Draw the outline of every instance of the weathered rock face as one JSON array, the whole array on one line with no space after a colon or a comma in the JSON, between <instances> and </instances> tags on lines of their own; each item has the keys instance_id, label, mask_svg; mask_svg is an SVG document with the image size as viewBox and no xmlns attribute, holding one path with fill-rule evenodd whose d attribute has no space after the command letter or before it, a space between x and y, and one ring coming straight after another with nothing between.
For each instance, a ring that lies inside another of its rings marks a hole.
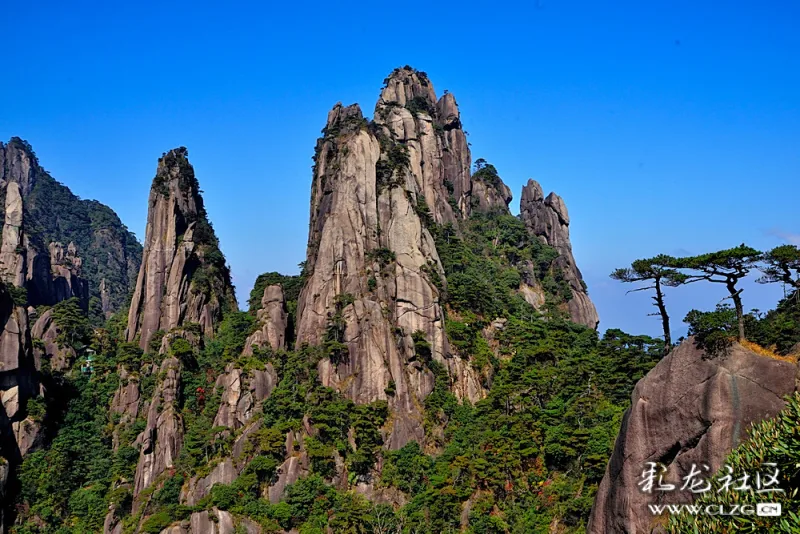
<instances>
[{"instance_id":1,"label":"weathered rock face","mask_svg":"<svg viewBox=\"0 0 800 534\"><path fill-rule=\"evenodd\" d=\"M35 322L31 332L33 338L42 342L41 345L34 347L34 355L37 368L41 368L41 364L43 360L48 360L52 370L61 371L68 369L74 361L76 356L75 350L71 347L67 346L60 347L57 341L60 330L53 319L53 313L52 309L47 309Z\"/></svg>"},{"instance_id":2,"label":"weathered rock face","mask_svg":"<svg viewBox=\"0 0 800 534\"><path fill-rule=\"evenodd\" d=\"M23 243L23 203L20 186L17 182L10 182L6 184L5 199L5 220L2 232L2 244L0 248L0 273L4 282L23 288L26 279L25 260L21 253L24 248Z\"/></svg>"},{"instance_id":3,"label":"weathered rock face","mask_svg":"<svg viewBox=\"0 0 800 534\"><path fill-rule=\"evenodd\" d=\"M597 329L599 319L596 309L586 291L582 276L573 257L569 233L569 217L565 203L557 194L551 192L545 199L541 186L535 180L529 180L522 192L520 207L520 216L530 233L538 237L544 243L556 249L559 255L554 264L556 268L561 270L571 289L572 297L566 304L572 321Z\"/></svg>"},{"instance_id":4,"label":"weathered rock face","mask_svg":"<svg viewBox=\"0 0 800 534\"><path fill-rule=\"evenodd\" d=\"M252 355L255 347L270 348L274 351L286 349L286 337L289 319L283 290L280 285L266 286L261 302L262 306L257 312L257 318L261 328L248 337L243 351L243 355Z\"/></svg>"},{"instance_id":5,"label":"weathered rock face","mask_svg":"<svg viewBox=\"0 0 800 534\"><path fill-rule=\"evenodd\" d=\"M305 434L301 432L288 431L286 438L285 448L287 452L287 456L284 462L277 468L275 476L271 485L265 489L263 497L267 499L273 504L277 503L284 497L284 493L287 487L295 482L309 473L310 465L308 455L305 449L304 442Z\"/></svg>"},{"instance_id":6,"label":"weathered rock face","mask_svg":"<svg viewBox=\"0 0 800 534\"><path fill-rule=\"evenodd\" d=\"M218 377L215 388L222 390L222 401L214 421L213 426L224 426L235 430L245 425L260 408L263 401L269 397L278 382L277 375L272 365L268 363L261 369L256 369L244 372L240 369L235 368L233 364L229 364L223 374Z\"/></svg>"},{"instance_id":7,"label":"weathered rock face","mask_svg":"<svg viewBox=\"0 0 800 534\"><path fill-rule=\"evenodd\" d=\"M338 104L329 114L324 137L318 142L312 193L311 220L307 262L308 278L298 303L297 344L325 344L335 347L332 355L321 362L318 370L323 384L340 390L357 403L387 400L393 413L392 431L386 443L391 447L400 447L411 440L423 441L421 403L433 388L433 375L423 361L429 357L443 364L459 382L453 388L466 396L479 397L480 390L462 382L472 383L471 368L449 353L444 332L440 293L433 280L445 279L431 234L426 227L432 220L449 221L455 217L443 184L444 171L441 159L441 133L435 130L432 116L436 103L432 85L423 74L399 68L390 76L377 104L374 124L368 127L357 104L346 108ZM412 333L421 332L430 349L416 351Z\"/></svg>"},{"instance_id":8,"label":"weathered rock face","mask_svg":"<svg viewBox=\"0 0 800 534\"><path fill-rule=\"evenodd\" d=\"M26 423L25 411L28 400L38 396L40 387L38 381L33 357L32 346L26 309L20 306L15 306L6 286L0 283L0 324L2 328L0 335L0 454L13 462L17 461L29 450L38 444L39 425L32 422Z\"/></svg>"},{"instance_id":9,"label":"weathered rock face","mask_svg":"<svg viewBox=\"0 0 800 534\"><path fill-rule=\"evenodd\" d=\"M692 464L708 464L712 473L718 470L729 452L745 437L748 425L775 416L784 406L783 396L795 391L796 365L756 354L736 344L727 356L709 358L689 339L664 358L636 385L632 397L632 406L626 413L605 475L599 487L587 530L591 533L650 533L653 527L647 504L687 502L693 494L684 492L663 492L643 493L637 485L647 462L659 462L668 468L664 481L681 484L680 478L688 474Z\"/></svg>"},{"instance_id":10,"label":"weathered rock face","mask_svg":"<svg viewBox=\"0 0 800 534\"><path fill-rule=\"evenodd\" d=\"M40 165L30 146L24 141L14 138L7 144L0 143L0 204L6 208L1 212L3 223L3 241L0 247L0 277L3 281L27 289L29 303L33 305L51 305L71 297L79 297L82 308L87 309L92 290L101 299L100 284L106 275L110 281L105 285L104 310L109 314L119 308L129 293L140 262L141 248L110 208L95 201L78 199L64 186L56 182ZM69 219L63 220L63 212L69 212ZM59 209L53 209L53 202L57 202ZM62 245L59 239L65 239L67 246ZM85 262L87 253L91 261Z\"/></svg>"},{"instance_id":11,"label":"weathered rock face","mask_svg":"<svg viewBox=\"0 0 800 534\"><path fill-rule=\"evenodd\" d=\"M140 455L135 474L134 497L151 485L156 478L166 470L174 466L183 443L183 422L177 407L178 394L180 390L180 380L181 364L175 357L169 357L162 363L159 374L160 378L147 412L147 426L137 439L140 449Z\"/></svg>"},{"instance_id":12,"label":"weathered rock face","mask_svg":"<svg viewBox=\"0 0 800 534\"><path fill-rule=\"evenodd\" d=\"M134 376L132 376L122 367L119 372L120 382L119 386L113 398L111 408L112 413L118 413L122 415L125 420L134 421L138 414L140 397L138 379Z\"/></svg>"},{"instance_id":13,"label":"weathered rock face","mask_svg":"<svg viewBox=\"0 0 800 534\"><path fill-rule=\"evenodd\" d=\"M51 295L56 303L74 297L79 299L83 308L88 309L89 291L89 285L87 280L81 278L82 259L77 254L77 249L74 243L70 242L66 248L59 242L51 242L48 247L51 265L52 281L52 288Z\"/></svg>"},{"instance_id":14,"label":"weathered rock face","mask_svg":"<svg viewBox=\"0 0 800 534\"><path fill-rule=\"evenodd\" d=\"M134 341L138 336L141 348L146 349L154 333L159 330L168 331L185 323L200 323L204 335L211 336L224 310L237 308L230 280L230 274L218 246L218 241L208 221L192 166L188 162L186 148L173 149L159 159L157 173L151 188L143 259L130 309L127 333L128 341Z\"/></svg>"}]
</instances>

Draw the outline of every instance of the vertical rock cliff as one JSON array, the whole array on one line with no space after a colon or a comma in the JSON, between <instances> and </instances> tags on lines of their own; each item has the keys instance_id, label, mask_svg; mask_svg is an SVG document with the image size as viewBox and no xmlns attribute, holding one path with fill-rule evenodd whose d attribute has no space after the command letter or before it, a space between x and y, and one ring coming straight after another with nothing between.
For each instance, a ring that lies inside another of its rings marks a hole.
<instances>
[{"instance_id":1,"label":"vertical rock cliff","mask_svg":"<svg viewBox=\"0 0 800 534\"><path fill-rule=\"evenodd\" d=\"M579 269L573 256L569 233L569 216L563 199L552 192L545 198L540 183L530 179L522 192L520 207L520 216L530 234L536 236L544 243L556 249L558 256L554 263L555 268L559 271L569 285L573 297L566 303L571 320L592 328L597 328L599 319L596 309L589 297ZM535 305L529 296L528 301Z\"/></svg>"},{"instance_id":2,"label":"vertical rock cliff","mask_svg":"<svg viewBox=\"0 0 800 534\"><path fill-rule=\"evenodd\" d=\"M188 160L188 152L184 147L170 151L160 158L149 196L147 224L142 263L129 312L127 334L128 341L139 339L140 346L145 350L156 331L168 331L185 323L198 323L204 335L211 336L224 311L238 309L231 285L229 271L219 247L217 238L208 220L193 169Z\"/></svg>"},{"instance_id":3,"label":"vertical rock cliff","mask_svg":"<svg viewBox=\"0 0 800 534\"><path fill-rule=\"evenodd\" d=\"M387 399L393 414L388 447L400 447L411 440L423 441L421 403L433 388L433 377L426 360L433 359L449 370L455 392L475 400L482 390L470 368L448 351L439 292L445 276L428 225L466 216L470 206L471 187L467 182L469 157L454 99L448 95L438 106L447 114L439 118L433 86L424 74L406 68L395 70L387 80L377 105L373 124L368 124L357 105L345 107L338 103L329 114L323 137L318 141L312 187L311 218L307 262L307 279L298 303L297 344L325 344L329 354L318 366L322 384L338 389L359 404ZM446 147L455 151L447 160L441 158Z\"/></svg>"},{"instance_id":4,"label":"vertical rock cliff","mask_svg":"<svg viewBox=\"0 0 800 534\"><path fill-rule=\"evenodd\" d=\"M632 395L632 405L625 413L612 455L598 490L587 529L590 534L621 533L651 533L657 526L646 505L685 503L694 495L687 491L643 493L638 485L647 462L658 462L667 468L666 482L682 485L681 477L688 475L692 464L709 464L711 473L717 472L728 454L746 435L746 430L751 424L776 415L785 405L783 397L795 391L796 364L757 354L737 344L724 356L711 357L696 347L691 337L660 361L636 386Z\"/></svg>"},{"instance_id":5,"label":"vertical rock cliff","mask_svg":"<svg viewBox=\"0 0 800 534\"><path fill-rule=\"evenodd\" d=\"M151 399L144 399L147 416L146 428L136 439L140 449L133 491L135 498L158 481L163 474L173 468L183 445L184 423L180 412L182 364L170 349L180 339L195 351L204 345L204 337L212 336L224 314L238 309L230 279L230 274L215 234L206 214L198 183L184 147L167 152L160 160L150 192L146 234L142 263L128 318L127 338L129 342L138 341L143 350L152 351L151 342L156 332L166 333L161 340L159 352L168 355L158 370L155 391ZM129 421L135 417L139 407L138 381L122 369L122 381L115 396L113 408ZM247 383L247 389L238 380L235 388L229 384L228 402L235 402L234 413L228 417L236 421L236 408L240 406L250 414L254 402L248 386L254 387L256 397L274 383L274 377L264 378L254 384ZM137 510L143 503L137 498L133 507ZM245 409L246 398L251 401Z\"/></svg>"},{"instance_id":6,"label":"vertical rock cliff","mask_svg":"<svg viewBox=\"0 0 800 534\"><path fill-rule=\"evenodd\" d=\"M4 510L10 511L13 500L4 497L15 467L19 465L23 457L41 444L41 430L39 422L33 420L27 413L28 402L40 395L40 386L34 362L28 317L25 308L16 304L7 285L0 283L0 353L0 498L0 529L2 533Z\"/></svg>"}]
</instances>

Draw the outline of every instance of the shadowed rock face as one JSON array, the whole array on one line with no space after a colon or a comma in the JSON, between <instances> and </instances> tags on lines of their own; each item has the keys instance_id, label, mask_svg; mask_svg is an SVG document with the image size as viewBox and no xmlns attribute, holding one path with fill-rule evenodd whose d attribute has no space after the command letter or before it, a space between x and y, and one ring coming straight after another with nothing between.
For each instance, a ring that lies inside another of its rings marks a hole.
<instances>
[{"instance_id":1,"label":"shadowed rock face","mask_svg":"<svg viewBox=\"0 0 800 534\"><path fill-rule=\"evenodd\" d=\"M451 221L455 218L442 177L465 177L464 152L446 173L441 161L443 133L434 128L436 101L432 86L423 74L400 68L389 77L377 105L374 124L368 126L356 104L345 108L338 103L329 114L324 137L318 141L312 192L311 219L307 261L307 280L298 302L297 344L321 344L332 341L346 345L345 353L322 361L319 366L320 380L359 403L387 400L393 415L391 435L387 438L388 447L397 448L412 440L423 441L421 404L433 387L433 375L422 360L429 356L446 366L455 382L454 391L475 401L483 394L478 379L467 364L450 355L444 332L439 290L433 280L445 280L434 241L426 226L434 221ZM448 113L443 119L452 132L460 125L454 100L450 96L439 106ZM430 347L430 356L415 349L412 333L421 331ZM466 202L466 186L461 183L462 202Z\"/></svg>"},{"instance_id":2,"label":"shadowed rock face","mask_svg":"<svg viewBox=\"0 0 800 534\"><path fill-rule=\"evenodd\" d=\"M146 348L157 330L168 331L186 323L199 323L204 334L211 337L224 309L236 309L237 305L230 281L230 274L218 246L217 239L207 217L192 166L188 162L186 148L173 149L159 159L157 173L151 188L143 257L129 315L127 333L128 341L133 341L139 336L141 348Z\"/></svg>"},{"instance_id":3,"label":"shadowed rock face","mask_svg":"<svg viewBox=\"0 0 800 534\"><path fill-rule=\"evenodd\" d=\"M708 464L712 473L717 471L728 454L746 435L746 430L751 424L776 415L784 406L783 396L795 391L796 365L756 354L736 344L727 356L710 359L689 339L671 352L637 383L632 396L632 406L626 413L605 475L599 487L587 531L594 534L611 533L650 533L654 526L646 504L686 502L692 493L679 492L643 493L637 485L647 462L660 462L669 468L665 481L681 484L680 477L688 474L692 464Z\"/></svg>"},{"instance_id":4,"label":"shadowed rock face","mask_svg":"<svg viewBox=\"0 0 800 534\"><path fill-rule=\"evenodd\" d=\"M41 427L39 423L25 416L27 401L39 395L41 387L38 381L33 354L28 317L25 308L15 305L6 285L0 282L0 532L4 531L2 520L5 507L13 505L14 498L3 499L4 488L14 469L26 454L33 451L41 445L42 438Z\"/></svg>"},{"instance_id":5,"label":"shadowed rock face","mask_svg":"<svg viewBox=\"0 0 800 534\"><path fill-rule=\"evenodd\" d=\"M597 328L599 319L596 309L586 292L581 273L577 266L572 253L572 248L569 236L569 217L565 203L557 194L551 192L545 199L541 186L535 180L530 180L523 189L520 205L520 216L530 234L537 236L544 243L556 249L559 255L554 263L555 267L561 270L571 289L572 297L566 304L572 321L593 328ZM528 299L533 306L537 305Z\"/></svg>"}]
</instances>

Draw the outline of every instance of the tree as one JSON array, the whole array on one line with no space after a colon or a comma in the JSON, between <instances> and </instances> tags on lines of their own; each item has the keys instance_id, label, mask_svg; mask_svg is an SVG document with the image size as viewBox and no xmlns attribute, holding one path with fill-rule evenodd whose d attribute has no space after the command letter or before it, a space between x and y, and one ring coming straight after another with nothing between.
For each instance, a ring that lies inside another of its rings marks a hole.
<instances>
[{"instance_id":1,"label":"tree","mask_svg":"<svg viewBox=\"0 0 800 534\"><path fill-rule=\"evenodd\" d=\"M717 283L724 283L729 293L728 297L733 301L738 323L737 339L740 341L745 339L744 325L744 313L741 297L742 289L737 287L738 282L749 274L762 258L763 254L759 251L748 246L742 244L737 247L691 257L678 258L670 261L669 266L676 268L683 268L700 272L701 274L687 276L685 283L701 280Z\"/></svg>"},{"instance_id":2,"label":"tree","mask_svg":"<svg viewBox=\"0 0 800 534\"><path fill-rule=\"evenodd\" d=\"M655 296L651 297L659 312L650 315L661 317L665 346L668 351L672 344L671 337L669 319L664 300L663 286L675 287L685 282L688 276L675 269L667 266L676 259L664 255L660 255L653 258L636 260L632 263L630 268L623 268L617 269L611 273L610 278L626 283L651 282L650 284L629 291L627 293L655 289Z\"/></svg>"},{"instance_id":3,"label":"tree","mask_svg":"<svg viewBox=\"0 0 800 534\"><path fill-rule=\"evenodd\" d=\"M764 275L756 281L760 283L782 283L790 286L796 291L800 290L800 248L793 245L781 245L765 253L762 259L763 263L759 268Z\"/></svg>"}]
</instances>

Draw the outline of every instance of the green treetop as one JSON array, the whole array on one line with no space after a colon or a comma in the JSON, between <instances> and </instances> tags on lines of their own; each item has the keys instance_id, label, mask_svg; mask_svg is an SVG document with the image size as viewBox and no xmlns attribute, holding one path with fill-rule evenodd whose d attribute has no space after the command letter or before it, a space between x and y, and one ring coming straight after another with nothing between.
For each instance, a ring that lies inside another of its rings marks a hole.
<instances>
[{"instance_id":1,"label":"green treetop","mask_svg":"<svg viewBox=\"0 0 800 534\"><path fill-rule=\"evenodd\" d=\"M700 280L725 284L729 294L728 298L733 301L738 323L738 329L737 340L745 340L744 323L744 313L741 297L742 289L737 287L738 282L749 274L762 258L763 254L759 251L748 246L742 244L737 247L690 257L679 258L671 260L668 265L673 268L686 269L700 273L687 276L682 283L687 283Z\"/></svg>"},{"instance_id":2,"label":"green treetop","mask_svg":"<svg viewBox=\"0 0 800 534\"><path fill-rule=\"evenodd\" d=\"M630 290L629 292L641 291L655 289L655 294L652 298L658 311L652 315L661 317L665 346L668 351L672 344L669 320L669 316L666 309L663 288L664 286L675 287L685 282L688 276L673 268L666 266L675 261L671 256L660 255L653 258L636 260L632 263L630 268L618 268L610 274L611 278L622 282L631 283L643 282L647 285Z\"/></svg>"}]
</instances>

